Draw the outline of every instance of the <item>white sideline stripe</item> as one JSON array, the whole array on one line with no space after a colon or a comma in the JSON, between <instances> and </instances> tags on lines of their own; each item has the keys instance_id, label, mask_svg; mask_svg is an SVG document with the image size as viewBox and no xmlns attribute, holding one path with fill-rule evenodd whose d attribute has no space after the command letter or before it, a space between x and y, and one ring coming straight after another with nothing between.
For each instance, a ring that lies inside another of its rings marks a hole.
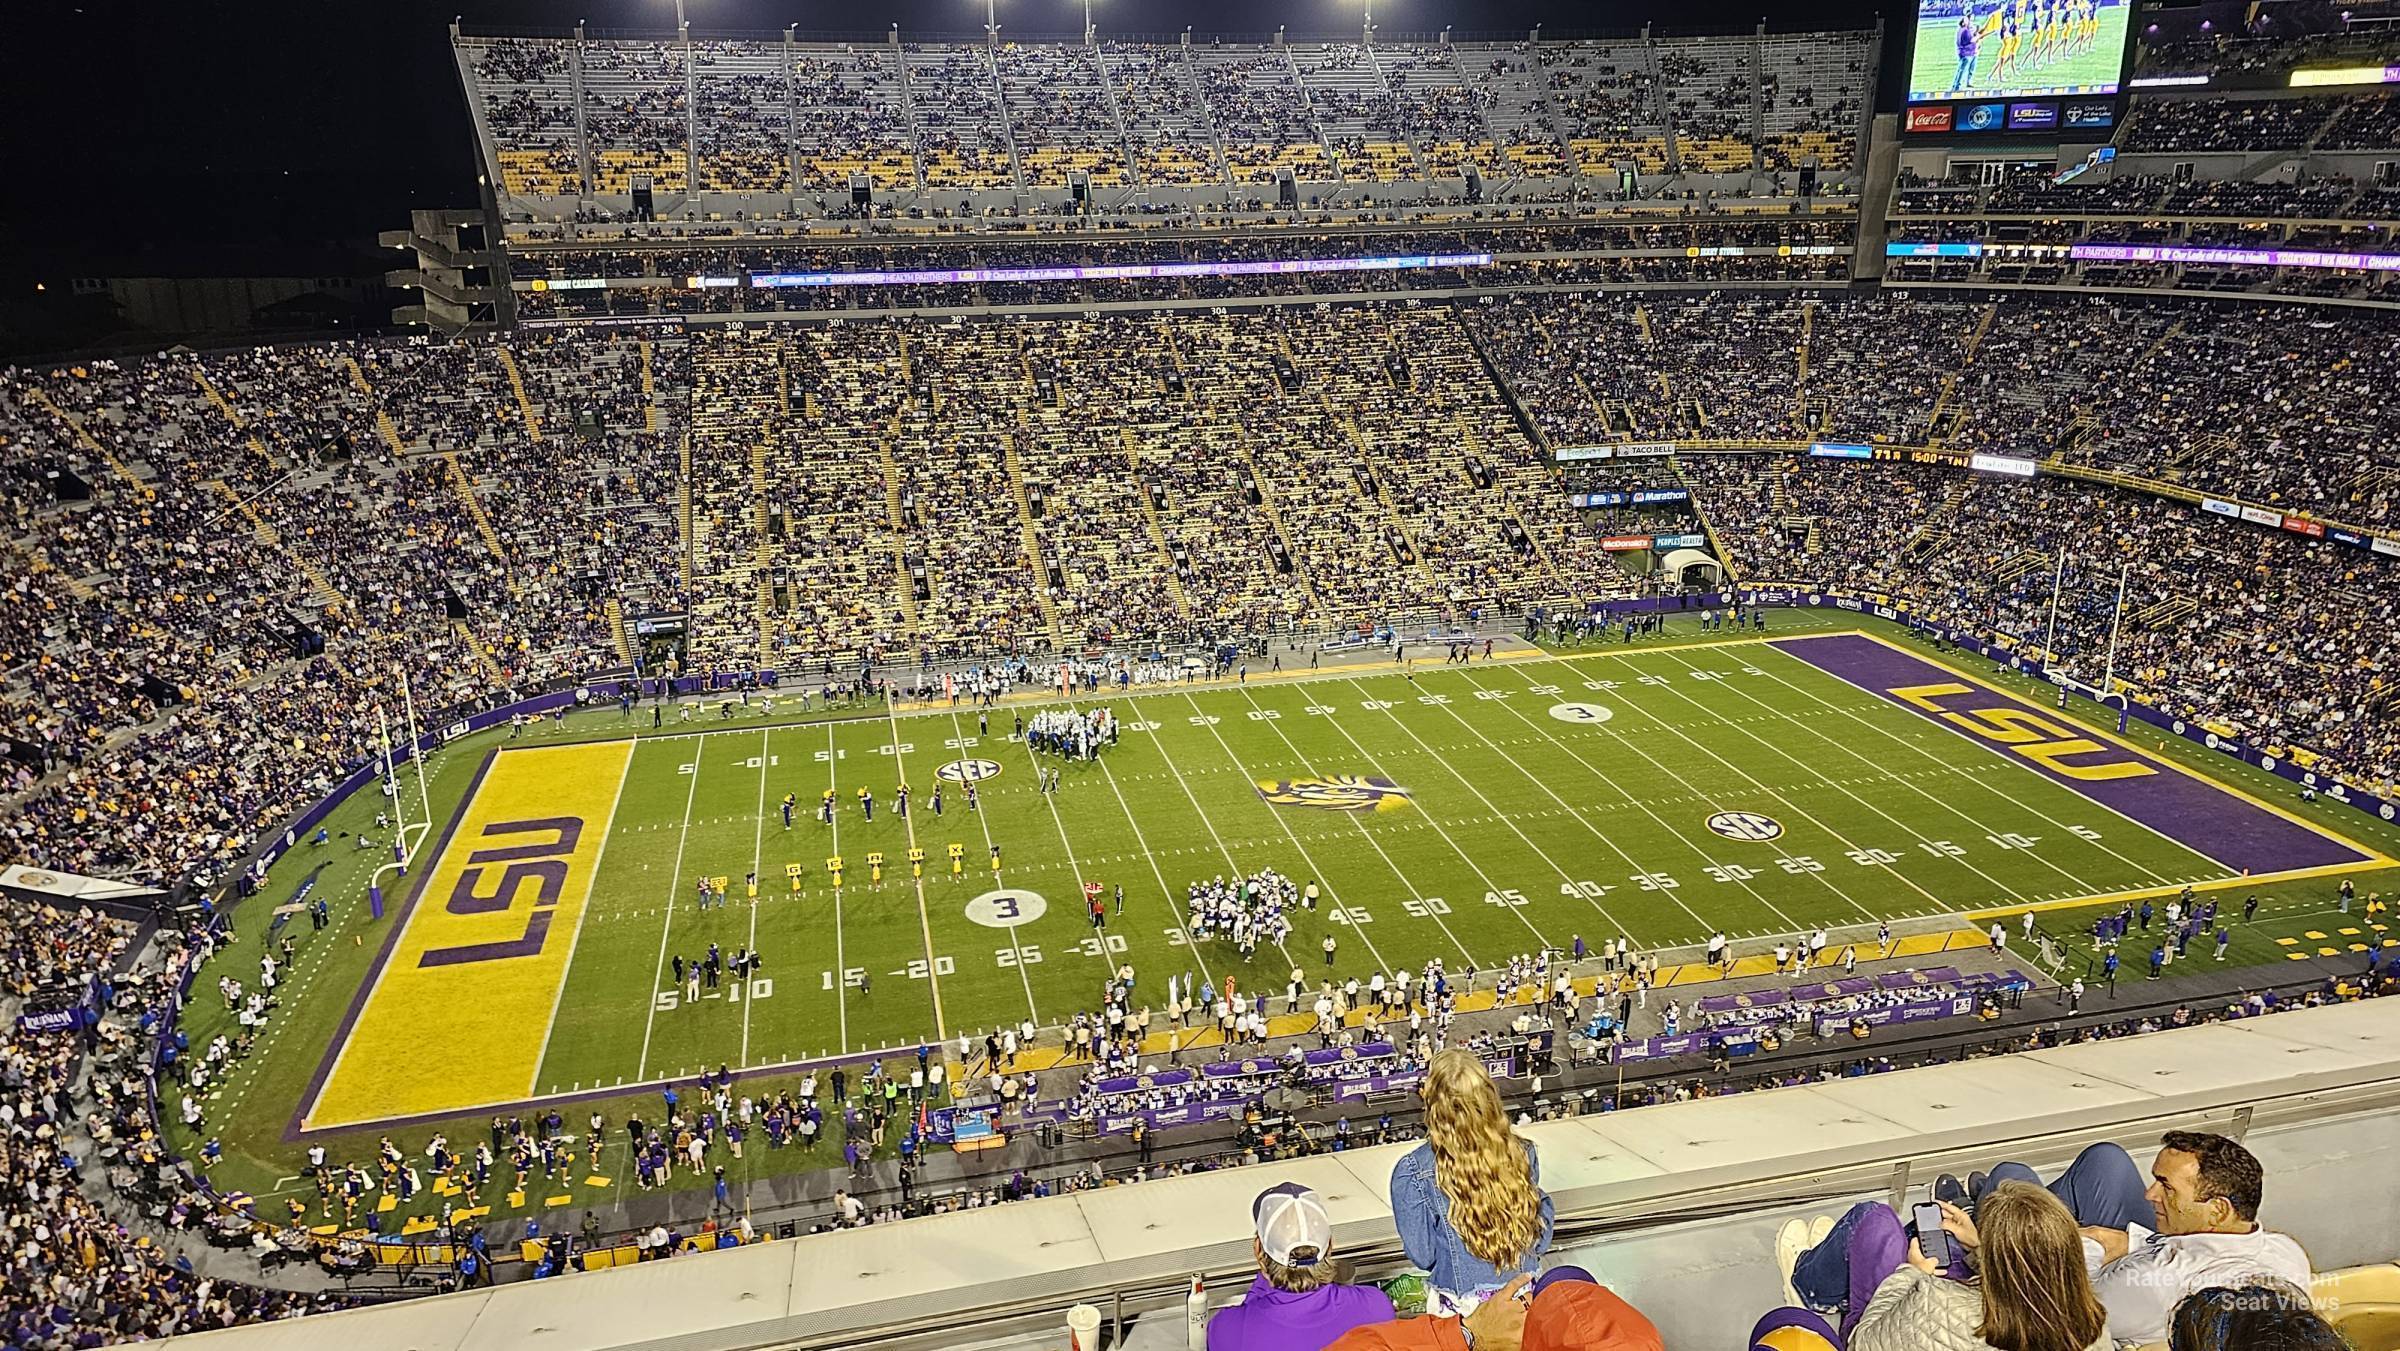
<instances>
[{"instance_id":1,"label":"white sideline stripe","mask_svg":"<svg viewBox=\"0 0 2400 1351\"><path fill-rule=\"evenodd\" d=\"M1325 899L1332 904L1346 910L1347 906L1330 877L1321 869L1299 835L1284 816L1270 805L1262 803L1262 807L1282 830L1286 840L1299 854L1311 874L1311 880L1318 883ZM1213 723L1203 724L1236 772L1255 793L1254 781L1251 774ZM1153 733L1154 739L1158 740L1161 751L1186 795L1202 818L1204 826L1214 839L1217 833L1212 822L1201 808L1195 795L1179 769L1175 769L1171 755L1166 755L1164 739ZM1369 956L1377 968L1389 976L1398 970L1386 962L1370 936L1358 925L1348 925L1347 927L1367 948ZM1246 876L1220 838L1218 847L1225 853L1228 864L1238 876ZM1413 886L1386 854L1384 860L1402 886ZM1454 935L1449 935L1469 964L1473 964L1472 957ZM1187 702L1197 711L1199 706L1186 690ZM1267 837L1262 843L1271 843L1272 837ZM1444 931L1447 936L1450 932L1444 924ZM1305 962L1294 964L1305 966Z\"/></svg>"},{"instance_id":2,"label":"white sideline stripe","mask_svg":"<svg viewBox=\"0 0 2400 1351\"><path fill-rule=\"evenodd\" d=\"M644 1037L636 1075L637 1079L647 1074L647 1059L652 1042L660 981L666 968L673 915L682 880L683 860L703 757L695 756L678 846L667 887L667 897L663 910L661 938L652 987L647 995Z\"/></svg>"},{"instance_id":3,"label":"white sideline stripe","mask_svg":"<svg viewBox=\"0 0 2400 1351\"><path fill-rule=\"evenodd\" d=\"M1016 963L1026 998L1029 1018L1037 1027L1041 1025L1041 1019L1022 956L1023 944L1020 940L1019 925L1012 921L1006 927L1013 951L1019 954ZM965 753L966 738L955 705L948 711L953 730L953 740L958 742L956 761L963 765L967 757ZM973 811L987 846L987 862L993 840L986 813L978 809ZM962 769L960 789L962 799L970 786ZM994 882L1000 881L1000 875L995 873ZM988 709L982 713L988 719Z\"/></svg>"},{"instance_id":4,"label":"white sideline stripe","mask_svg":"<svg viewBox=\"0 0 2400 1351\"><path fill-rule=\"evenodd\" d=\"M1930 763L1947 767L1986 793L2004 799L2064 832L2068 838L2082 840L2062 821L1971 771L1948 765L1914 738L1904 736L1852 708L1827 698L1762 666L1761 670L1778 683L1828 709L1832 710L1902 746ZM1895 781L1976 829L1983 830L1984 826L1955 803L1934 795L1912 780L1894 774ZM1793 719L1820 739L1843 750L1860 763L1872 767L1876 763L1854 747L1817 729L1807 719ZM2055 861L2036 852L2034 857L2071 884L2081 887L2086 881ZM2096 840L2084 840L2146 876L2152 872ZM1795 662L1837 680L1842 679L1788 653L1777 652L1783 660ZM1742 690L1743 696L1763 708L1773 707ZM1860 688L1851 682L1843 681L1853 688ZM2014 889L2002 887L2004 894Z\"/></svg>"},{"instance_id":5,"label":"white sideline stripe","mask_svg":"<svg viewBox=\"0 0 2400 1351\"><path fill-rule=\"evenodd\" d=\"M2160 839L2183 850L2202 863L2211 866L2206 877L2219 878L2231 875L2231 871L2183 841L2176 838L2095 798L2084 795L2086 799L2142 830L2146 831ZM1999 756L1998 750L1965 730L1940 721L1938 726L1955 737L1967 740L1970 744L1981 746ZM1864 688L1811 662L1795 653L1784 652L1787 657L1855 688ZM1997 690L1999 694L2015 703L2029 706L2031 702L2007 690ZM2201 781L2217 788L2221 792L2226 791L2215 777L2201 774ZM1955 678L1955 673L1936 663L1931 668L1939 675ZM2018 765L2025 772L2039 776L2039 772L2028 765ZM2000 756L2000 763L2015 764L2014 757ZM2244 801L2238 795L2226 793L2237 801ZM1841 634L1811 635L1812 636L1848 636ZM1970 688L1983 688L1974 685L1970 682ZM2132 860L2123 860L2130 865ZM1895 650L1906 652L1904 648ZM1987 688L1986 692L1995 692Z\"/></svg>"}]
</instances>

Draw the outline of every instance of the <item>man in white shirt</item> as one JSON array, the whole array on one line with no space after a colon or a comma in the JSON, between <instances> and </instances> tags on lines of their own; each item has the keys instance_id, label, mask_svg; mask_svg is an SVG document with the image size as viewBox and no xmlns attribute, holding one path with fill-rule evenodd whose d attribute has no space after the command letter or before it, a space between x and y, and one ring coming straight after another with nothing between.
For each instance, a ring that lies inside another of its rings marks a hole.
<instances>
[{"instance_id":1,"label":"man in white shirt","mask_svg":"<svg viewBox=\"0 0 2400 1351\"><path fill-rule=\"evenodd\" d=\"M2138 1199L2132 1192L2144 1182L2132 1160L2113 1143L2090 1147L2048 1187L2082 1223L2086 1263L2107 1313L2109 1334L2120 1343L2163 1343L2174 1308L2187 1295L2212 1286L2281 1285L2305 1294L2311 1283L2310 1259L2291 1237L2264 1229L2255 1222L2264 1187L2260 1163L2245 1147L2226 1137L2204 1132L2167 1132ZM2006 1179L2037 1181L2029 1167L2003 1163L1988 1176L1971 1179L1977 1197ZM1957 1184L1947 1179L1936 1183L1937 1198Z\"/></svg>"},{"instance_id":2,"label":"man in white shirt","mask_svg":"<svg viewBox=\"0 0 2400 1351\"><path fill-rule=\"evenodd\" d=\"M2255 1221L2264 1186L2260 1163L2245 1147L2226 1137L2198 1132L2169 1132L2152 1167L2148 1198L2157 1211L2159 1230L2085 1227L2087 1264L2092 1266L2095 1287L2109 1313L2109 1330L2119 1341L2165 1341L2173 1309L2185 1296L2211 1286L2281 1285L2306 1293L2312 1280L2309 1257L2291 1237L2264 1229Z\"/></svg>"}]
</instances>

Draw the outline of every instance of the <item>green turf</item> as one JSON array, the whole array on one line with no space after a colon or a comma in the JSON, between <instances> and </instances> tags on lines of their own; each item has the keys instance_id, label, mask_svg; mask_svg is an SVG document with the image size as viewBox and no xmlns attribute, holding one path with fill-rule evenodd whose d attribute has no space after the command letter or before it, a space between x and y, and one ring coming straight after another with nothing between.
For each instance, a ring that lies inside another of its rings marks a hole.
<instances>
[{"instance_id":1,"label":"green turf","mask_svg":"<svg viewBox=\"0 0 2400 1351\"><path fill-rule=\"evenodd\" d=\"M2223 876L2221 867L2000 756L1770 647L1722 644L1667 651L1656 639L1540 661L1284 682L1204 685L1105 699L1130 727L1097 764L1065 764L1058 794L1036 792L1035 757L1006 736L1018 706L993 710L987 736L970 708L761 727L755 718L663 728L601 708L529 731L527 742L639 735L540 1074L544 1093L626 1087L597 1107L619 1122L655 1079L886 1047L1093 1008L1109 970L1130 963L1151 992L1170 974L1280 988L1291 964L1321 974L1320 939L1335 935L1343 975L1443 959L1487 968L1513 954L1624 934L1644 948L1696 945L1719 926L1753 945L1818 926L1936 923L1955 912ZM278 862L264 900L276 903L314 865L338 919L330 932L309 934L265 1050L237 1067L208 1108L227 1150L218 1185L267 1193L290 1188L302 1147L280 1139L388 925L365 916L364 877L383 853L336 846ZM1190 944L1180 907L1189 881L1265 867L1325 886L1326 908L1298 915L1290 949L1241 962L1225 943ZM696 955L710 941L760 950L766 965L751 998L662 1007L664 954ZM1364 815L1267 803L1256 782L1337 773L1382 776L1409 790L1409 806ZM2281 963L2274 923L2313 924L2332 882L2278 888L2234 960ZM974 923L965 903L992 886L986 842L1003 845L1003 884L1040 894L1048 908L1010 931ZM432 793L437 819L454 812L495 733L458 742L436 757ZM937 766L962 754L1001 763L972 814L954 784L938 820L926 800ZM1720 809L1772 815L1786 832L1770 843L1721 839L1702 824ZM2288 802L2288 786L2179 741L2164 751ZM1096 934L1080 910L1083 881L1124 886L1127 911ZM2345 808L2293 808L2388 851L2396 834ZM1851 614L1778 614L1775 635L1835 627L1897 631ZM706 872L734 878L734 904L704 913L692 908L689 879ZM827 1159L759 1148L742 1170L822 1167ZM1595 727L1552 719L1553 703L1602 704L1614 715ZM333 1158L366 1158L377 1130L328 1136ZM197 1044L224 1021L205 990L188 1020ZM911 825L928 858L922 906L905 864ZM371 820L380 803L371 793L336 815L337 831ZM825 786L840 789L834 830L809 814ZM902 775L918 790L909 823L889 811ZM247 954L269 907L236 912ZM837 901L823 867L837 847L849 866ZM882 886L869 885L864 856L879 848L889 861ZM966 846L967 878L951 882L944 848ZM454 1138L475 1138L486 1113L445 1123ZM787 791L801 802L788 832L774 808ZM741 903L741 876L757 871L762 903ZM872 825L853 800L861 784L879 797ZM782 877L787 861L807 870L796 899ZM2065 933L2082 922L2069 910L2045 921ZM466 1047L426 1047L426 1055L472 1057ZM397 1132L413 1152L431 1127ZM577 1185L578 1207L608 1197Z\"/></svg>"},{"instance_id":2,"label":"green turf","mask_svg":"<svg viewBox=\"0 0 2400 1351\"><path fill-rule=\"evenodd\" d=\"M2107 5L2098 11L2099 31L2089 49L2064 51L2039 64L2021 54L2006 81L2012 91L2108 85L2117 81L2132 6L2120 3ZM1956 17L1920 20L1911 55L1910 89L1915 96L1936 99L1950 97L1957 68ZM1969 87L1993 89L1998 55L1998 40L1986 37ZM1995 7L1979 2L1975 10L1979 19L1987 18Z\"/></svg>"}]
</instances>

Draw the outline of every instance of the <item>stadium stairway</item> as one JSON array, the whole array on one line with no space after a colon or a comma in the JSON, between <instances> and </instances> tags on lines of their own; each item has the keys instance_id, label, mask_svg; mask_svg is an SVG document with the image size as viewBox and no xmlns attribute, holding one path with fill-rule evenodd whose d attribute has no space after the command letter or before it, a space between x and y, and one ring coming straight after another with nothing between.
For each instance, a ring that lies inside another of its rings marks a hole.
<instances>
[{"instance_id":1,"label":"stadium stairway","mask_svg":"<svg viewBox=\"0 0 2400 1351\"><path fill-rule=\"evenodd\" d=\"M195 382L203 394L246 439L247 443L269 469L280 471L286 467L281 460L272 454L261 439L252 431L232 405L198 365L194 365L193 372Z\"/></svg>"},{"instance_id":2,"label":"stadium stairway","mask_svg":"<svg viewBox=\"0 0 2400 1351\"><path fill-rule=\"evenodd\" d=\"M1188 618L1191 613L1189 596L1174 563L1173 553L1150 496L1151 484L1145 480L1141 472L1138 444L1130 425L1120 428L1120 438L1135 490L1134 495L1141 505L1146 529L1162 565L1162 575L1174 600L1177 615Z\"/></svg>"},{"instance_id":3,"label":"stadium stairway","mask_svg":"<svg viewBox=\"0 0 2400 1351\"><path fill-rule=\"evenodd\" d=\"M474 489L473 481L466 472L456 452L444 452L443 456L448 478L454 491L465 507L487 549L504 568L508 567L509 557ZM516 580L512 575L510 582L512 594L518 589Z\"/></svg>"},{"instance_id":4,"label":"stadium stairway","mask_svg":"<svg viewBox=\"0 0 2400 1351\"><path fill-rule=\"evenodd\" d=\"M1056 601L1047 582L1049 570L1042 552L1035 516L1025 484L1023 467L1014 435L1004 432L998 435L1012 495L1016 505L1021 538L1036 583L1033 594L1041 613L1046 631L1054 648L1064 649L1063 631Z\"/></svg>"},{"instance_id":5,"label":"stadium stairway","mask_svg":"<svg viewBox=\"0 0 2400 1351\"><path fill-rule=\"evenodd\" d=\"M888 435L876 437L878 460L883 482L890 543L895 572L895 587L908 634L915 635L920 632L918 609L906 549L906 532L902 498L902 474ZM895 416L895 435L898 420Z\"/></svg>"},{"instance_id":6,"label":"stadium stairway","mask_svg":"<svg viewBox=\"0 0 2400 1351\"><path fill-rule=\"evenodd\" d=\"M322 609L349 609L349 600L319 568L304 557L285 546L281 532L255 510L250 501L220 478L207 480L209 486L227 500L229 507L249 521L254 536L259 542L276 550L302 574L310 584L309 602Z\"/></svg>"},{"instance_id":7,"label":"stadium stairway","mask_svg":"<svg viewBox=\"0 0 2400 1351\"><path fill-rule=\"evenodd\" d=\"M645 339L638 343L640 388L643 398L644 431L655 433L658 429L657 387L655 383L651 342Z\"/></svg>"},{"instance_id":8,"label":"stadium stairway","mask_svg":"<svg viewBox=\"0 0 2400 1351\"><path fill-rule=\"evenodd\" d=\"M614 648L620 664L630 666L633 661L633 652L628 632L622 600L612 594L605 603L605 611Z\"/></svg>"},{"instance_id":9,"label":"stadium stairway","mask_svg":"<svg viewBox=\"0 0 2400 1351\"><path fill-rule=\"evenodd\" d=\"M1276 501L1273 488L1258 464L1251 445L1247 424L1237 418L1231 424L1235 431L1235 442L1250 482L1258 491L1262 511L1308 595L1312 609L1322 605L1322 598L1311 575L1306 558L1295 546Z\"/></svg>"},{"instance_id":10,"label":"stadium stairway","mask_svg":"<svg viewBox=\"0 0 2400 1351\"><path fill-rule=\"evenodd\" d=\"M544 439L539 418L526 390L521 370L511 350L505 345L496 345L495 349L506 374L530 441L539 445Z\"/></svg>"},{"instance_id":11,"label":"stadium stairway","mask_svg":"<svg viewBox=\"0 0 2400 1351\"><path fill-rule=\"evenodd\" d=\"M155 500L155 491L124 462L93 436L80 418L70 413L52 400L48 393L38 388L27 388L28 401L47 411L69 429L76 443L98 459L146 500Z\"/></svg>"}]
</instances>

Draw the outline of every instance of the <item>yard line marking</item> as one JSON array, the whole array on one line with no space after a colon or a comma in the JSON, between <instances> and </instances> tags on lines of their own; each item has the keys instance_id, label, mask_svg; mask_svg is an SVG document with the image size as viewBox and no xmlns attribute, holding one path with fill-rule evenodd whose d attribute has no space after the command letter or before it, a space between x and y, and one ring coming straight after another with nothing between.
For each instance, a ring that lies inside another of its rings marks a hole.
<instances>
[{"instance_id":1,"label":"yard line marking","mask_svg":"<svg viewBox=\"0 0 2400 1351\"><path fill-rule=\"evenodd\" d=\"M844 1054L850 1049L847 1032L845 939L842 926L841 888L837 880L832 887L836 947L835 990L837 997L837 1049ZM832 793L831 806L827 814L830 827L832 857L841 857L839 842L839 818L841 811L838 774L840 761L836 746L834 724L827 723L829 788Z\"/></svg>"},{"instance_id":2,"label":"yard line marking","mask_svg":"<svg viewBox=\"0 0 2400 1351\"><path fill-rule=\"evenodd\" d=\"M1724 767L1759 791L1779 801L1791 812L1815 826L1848 849L1859 848L1858 844L1817 817L1784 792L1766 783L1697 740L1673 722L1633 700L1627 698L1625 705ZM1878 918L1877 914L1860 903L1824 871L1806 873L1870 920ZM1903 874L1895 874L1900 881L1939 907L1948 909L1939 897ZM1665 688L1695 708L1705 707L1686 696L1664 677L1659 677L1661 685L1644 688ZM1620 744L1648 756L1633 745L1633 739L1610 723L1609 728ZM1762 745L1767 745L1752 734L1745 732L1746 736ZM1791 760L1805 770L1809 769L1803 762ZM1819 781L1826 781L1810 772ZM1712 798L1715 803L1723 800Z\"/></svg>"},{"instance_id":3,"label":"yard line marking","mask_svg":"<svg viewBox=\"0 0 2400 1351\"><path fill-rule=\"evenodd\" d=\"M661 938L652 989L648 998L643 1043L636 1076L637 1080L646 1074L658 1002L657 995L666 965L676 895L681 885L683 860L691 822L691 815L704 756L695 755L680 836L663 909Z\"/></svg>"},{"instance_id":4,"label":"yard line marking","mask_svg":"<svg viewBox=\"0 0 2400 1351\"><path fill-rule=\"evenodd\" d=\"M1818 772L1820 780L1913 837L1922 845L1932 845L1931 837L1845 786L1843 782ZM1984 827L1958 808L1929 793L1903 775L1882 775L1946 810L1976 830ZM1812 735L1837 747L1871 769L1879 767L1858 751L1819 730L1806 719L1794 719ZM2008 886L1961 854L1952 856L1952 861L1958 862L2006 895L2019 890ZM1740 735L1768 749L1797 766L1807 767L1805 763L1769 740L1745 728L1738 728ZM1772 708L1731 681L1716 681L1710 683L1734 686L1737 694L1760 708ZM1708 706L1671 683L1668 687L1702 712L1711 711ZM2072 881L2072 874L2043 858L2044 864ZM1676 658L1688 670L1700 670L1683 657Z\"/></svg>"},{"instance_id":5,"label":"yard line marking","mask_svg":"<svg viewBox=\"0 0 2400 1351\"><path fill-rule=\"evenodd\" d=\"M538 1078L539 1067L545 1063L551 1038L555 1030L557 1012L574 968L574 957L584 925L579 921L571 934L565 963L560 975L552 1006L546 1022L540 1050L534 1061ZM609 824L613 828L614 817L621 802L625 781L630 778L633 752L629 750L609 812ZM604 861L611 830L605 831L594 856L592 875L596 885ZM655 987L651 1003L655 1009ZM309 974L312 979L315 972L313 967Z\"/></svg>"},{"instance_id":6,"label":"yard line marking","mask_svg":"<svg viewBox=\"0 0 2400 1351\"><path fill-rule=\"evenodd\" d=\"M1207 812L1201 806L1197 798L1167 749L1164 740L1155 731L1151 733L1151 743L1159 752L1163 761L1168 766L1205 829L1216 843L1220 852L1237 880L1248 876L1224 841ZM1192 937L1190 927L1179 907L1177 913L1186 933L1186 946L1193 954L1195 961L1199 960L1199 942ZM1297 966L1301 964L1295 959L1287 946L1280 940L1275 944L1286 960ZM1303 847L1302 856L1313 871L1316 866ZM1369 942L1370 953L1381 966L1381 957L1373 953L1373 945ZM1211 979L1204 962L1200 962L1204 978ZM1171 905L1175 903L1171 889L1169 895ZM1324 884L1326 890L1330 895L1330 884ZM1258 843L1269 843L1272 837ZM1136 828L1137 838L1140 834L1138 824ZM1162 875L1161 885L1166 886ZM1127 818L1131 819L1130 807Z\"/></svg>"},{"instance_id":7,"label":"yard line marking","mask_svg":"<svg viewBox=\"0 0 2400 1351\"><path fill-rule=\"evenodd\" d=\"M1331 879L1315 862L1313 855L1301 841L1300 836L1282 814L1268 805L1266 809L1283 829L1287 839L1299 853L1312 874L1312 879L1318 882L1326 898L1338 907L1347 908ZM1233 766L1246 782L1255 783L1251 774L1212 722L1204 725ZM1217 838L1216 830L1205 811L1200 808L1196 797L1179 769L1176 770L1171 756L1166 755L1164 744L1162 739L1158 744L1171 769L1175 770L1175 776L1196 810L1200 812L1203 823L1213 838ZM1398 970L1385 961L1370 936L1366 934L1363 925L1350 925L1351 929L1367 947L1370 958L1388 976ZM1423 893L1415 891L1414 885L1371 837L1368 837L1397 879L1421 900ZM1472 955L1448 928L1436 916L1436 921L1451 939L1471 967L1475 964ZM1197 711L1201 707L1188 689L1184 693L1188 703ZM1235 862L1228 851L1227 860L1241 876L1246 876ZM1291 744L1288 738L1284 738L1287 749ZM1279 726L1276 730L1278 736L1283 737ZM1220 850L1224 844L1219 840Z\"/></svg>"},{"instance_id":8,"label":"yard line marking","mask_svg":"<svg viewBox=\"0 0 2400 1351\"><path fill-rule=\"evenodd\" d=\"M1627 795L1614 778L1585 758L1570 745L1517 709L1511 700L1503 699L1494 701L1597 777L1626 802L1644 813L1670 837L1684 844L1709 867L1721 866L1711 854L1685 832L1673 826L1655 811L1651 804L1634 795ZM1540 780L1518 764L1520 772L1531 778L1603 843L1637 872L1650 871L1590 820L1588 815L1564 802ZM1746 878L1736 883L1768 910L1789 926L1794 922ZM1712 923L1687 904L1673 891L1665 891L1665 895L1695 921L1704 933L1713 933L1722 926ZM1470 686L1481 689L1486 687L1477 682L1472 671L1461 672ZM1528 690L1526 686L1511 686L1516 690ZM1616 921L1603 910L1603 916ZM1519 763L1510 757L1512 765Z\"/></svg>"},{"instance_id":9,"label":"yard line marking","mask_svg":"<svg viewBox=\"0 0 2400 1351\"><path fill-rule=\"evenodd\" d=\"M946 1042L948 1038L939 987L921 864L912 862L912 879L920 921L921 935L925 952L927 975L936 1026L936 1044ZM887 685L885 701L887 720L893 739L895 767L903 792L909 788L906 759L898 750L903 743L890 690ZM907 840L912 856L917 855L920 849L914 830L915 813L913 809L902 816Z\"/></svg>"},{"instance_id":10,"label":"yard line marking","mask_svg":"<svg viewBox=\"0 0 2400 1351\"><path fill-rule=\"evenodd\" d=\"M1179 926L1185 934L1185 946L1197 964L1204 982L1215 989L1215 979L1191 934L1191 928L1185 911L1159 865L1157 853L1150 848L1147 839L1104 756L1095 756L1103 775L1134 833L1142 857L1149 865Z\"/></svg>"},{"instance_id":11,"label":"yard line marking","mask_svg":"<svg viewBox=\"0 0 2400 1351\"><path fill-rule=\"evenodd\" d=\"M1938 768L1963 776L1986 792L2012 802L2065 833L2070 838L2081 839L2066 824L2035 805L1988 781L1982 774L1963 770L1944 761L1923 743L1900 734L1852 708L1828 698L1761 665L1768 678L1900 744ZM1927 791L1905 775L1895 775L1913 792L1979 829L1981 825L1956 804ZM1799 720L1818 738L1839 747L1863 764L1871 766L1875 763L1847 743L1827 735L1804 720ZM2048 858L2036 854L2036 858L2070 883L2081 886L2084 879ZM2110 847L2095 840L2085 840L2143 874L2152 872ZM1808 670L1820 670L1779 649L1769 649L1785 661L1797 662ZM1766 706L1742 689L1743 697ZM1854 690L1858 687L1841 682Z\"/></svg>"},{"instance_id":12,"label":"yard line marking","mask_svg":"<svg viewBox=\"0 0 2400 1351\"><path fill-rule=\"evenodd\" d=\"M1011 948L1020 955L1016 964L1027 1001L1029 1019L1039 1027L1041 1021L1024 962L1021 957L1023 944L1019 941L1019 926L1013 921L1005 926L1011 940ZM963 726L954 705L948 712L959 754L956 761L961 767L962 797L973 785L965 771L967 740L964 735ZM987 845L987 854L994 841L985 814L979 807L971 813L976 818ZM999 873L995 872L995 881L999 880Z\"/></svg>"},{"instance_id":13,"label":"yard line marking","mask_svg":"<svg viewBox=\"0 0 2400 1351\"><path fill-rule=\"evenodd\" d=\"M1472 793L1504 824L1566 883L1574 880L1462 775L1458 774L1439 753L1432 753L1448 772ZM1487 895L1500 896L1502 891L1477 861L1458 845L1449 832L1422 802L1414 804L1421 817L1484 884ZM1322 721L1332 727L1361 754L1378 774L1388 775L1382 762L1350 733L1339 717L1329 714ZM1544 949L1557 947L1523 912L1524 906L1503 906L1518 919ZM1421 748L1431 753L1431 748L1388 707L1382 712ZM1361 831L1372 835L1355 813L1351 818ZM1366 692L1355 677L1347 682L1362 695Z\"/></svg>"},{"instance_id":14,"label":"yard line marking","mask_svg":"<svg viewBox=\"0 0 2400 1351\"><path fill-rule=\"evenodd\" d=\"M748 952L755 956L759 902L755 893L757 889L757 876L763 857L763 829L770 757L771 729L761 728L760 774L756 824L754 828L754 858L747 889L753 893L747 898L750 910ZM742 983L743 1004L741 1058L747 1066L750 1039L751 1007L755 1002L748 987L748 976L746 971L736 978Z\"/></svg>"}]
</instances>

